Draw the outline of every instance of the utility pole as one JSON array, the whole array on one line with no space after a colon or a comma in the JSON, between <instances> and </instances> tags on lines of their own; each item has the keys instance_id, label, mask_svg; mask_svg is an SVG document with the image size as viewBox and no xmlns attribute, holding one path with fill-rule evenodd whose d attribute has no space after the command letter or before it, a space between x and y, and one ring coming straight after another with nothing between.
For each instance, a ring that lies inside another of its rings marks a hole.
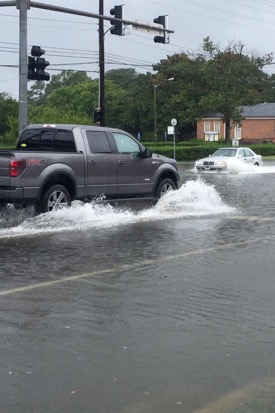
<instances>
[{"instance_id":1,"label":"utility pole","mask_svg":"<svg viewBox=\"0 0 275 413\"><path fill-rule=\"evenodd\" d=\"M27 11L30 7L29 0L17 0L16 7L19 8L20 18L20 23L19 46L19 114L18 118L19 124L19 134L26 128L28 120L27 105L27 87L28 67L27 44Z\"/></svg>"},{"instance_id":2,"label":"utility pole","mask_svg":"<svg viewBox=\"0 0 275 413\"><path fill-rule=\"evenodd\" d=\"M104 40L104 21L103 19L99 19L99 107L101 115L100 119L100 126L105 126L105 63ZM99 0L99 15L104 16L104 0Z\"/></svg>"}]
</instances>

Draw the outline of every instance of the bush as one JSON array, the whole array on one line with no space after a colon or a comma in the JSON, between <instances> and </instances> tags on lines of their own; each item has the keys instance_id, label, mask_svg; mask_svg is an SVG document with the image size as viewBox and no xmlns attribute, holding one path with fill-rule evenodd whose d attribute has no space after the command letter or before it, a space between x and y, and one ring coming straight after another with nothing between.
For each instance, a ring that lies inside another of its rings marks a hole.
<instances>
[{"instance_id":1,"label":"bush","mask_svg":"<svg viewBox=\"0 0 275 413\"><path fill-rule=\"evenodd\" d=\"M267 144L253 144L248 146L256 153L263 156L275 156L275 144L269 143Z\"/></svg>"},{"instance_id":2,"label":"bush","mask_svg":"<svg viewBox=\"0 0 275 413\"><path fill-rule=\"evenodd\" d=\"M177 161L194 161L197 159L203 158L213 154L220 146L227 147L225 146L232 147L231 145L222 145L218 143L212 142L202 142L202 144L194 146L189 146L177 144L176 147L176 157ZM173 158L174 154L174 146L170 144L161 145L154 143L148 143L148 147L155 153ZM256 153L263 156L275 156L275 144L255 144L247 146L252 149Z\"/></svg>"}]
</instances>

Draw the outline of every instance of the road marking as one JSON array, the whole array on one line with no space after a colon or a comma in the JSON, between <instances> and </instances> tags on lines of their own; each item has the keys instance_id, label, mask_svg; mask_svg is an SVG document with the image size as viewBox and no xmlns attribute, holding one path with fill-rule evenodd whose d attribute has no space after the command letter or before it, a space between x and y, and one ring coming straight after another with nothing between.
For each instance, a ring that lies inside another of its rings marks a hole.
<instances>
[{"instance_id":1,"label":"road marking","mask_svg":"<svg viewBox=\"0 0 275 413\"><path fill-rule=\"evenodd\" d=\"M60 278L56 280L47 281L26 286L2 291L0 291L0 296L6 296L11 295L17 293L21 293L31 291L36 289L49 287L60 284L76 281L83 279L106 274L114 272L118 272L135 269L140 267L149 266L158 262L165 262L181 258L185 258L191 256L200 255L211 252L244 246L257 243L261 241L275 240L275 235L273 236L267 236L239 242L220 245L216 245L213 247L185 252L171 255L167 255L163 257L154 258L141 261L135 262L131 264L125 264L114 267L77 275L68 276Z\"/></svg>"}]
</instances>

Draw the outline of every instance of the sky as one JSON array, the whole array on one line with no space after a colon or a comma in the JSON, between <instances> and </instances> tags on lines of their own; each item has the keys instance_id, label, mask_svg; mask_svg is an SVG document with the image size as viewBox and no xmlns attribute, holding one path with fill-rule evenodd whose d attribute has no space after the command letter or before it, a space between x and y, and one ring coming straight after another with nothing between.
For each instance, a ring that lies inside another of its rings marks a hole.
<instances>
[{"instance_id":1,"label":"sky","mask_svg":"<svg viewBox=\"0 0 275 413\"><path fill-rule=\"evenodd\" d=\"M202 52L203 38L208 37L223 50L230 42L244 44L244 52L257 52L262 56L267 53L275 53L275 45L273 41L275 33L275 2L271 0L203 0L123 0L123 3L115 0L104 0L104 15L110 16L110 9L117 5L124 4L124 19L152 25L153 20L160 15L168 15L169 28L175 32L170 35L169 44L154 43L155 33L137 30L130 26L125 27L125 36L112 35L109 30L110 21L104 21L105 33L105 70L124 68L134 68L140 73L153 72L152 66L168 56L183 52L197 53ZM32 45L40 45L46 52L44 56L51 64L47 69L51 76L63 70L84 70L93 78L98 78L98 23L97 19L50 11L35 8L31 8L28 12L27 42L29 56ZM19 90L19 10L14 6L1 6L2 0L0 0L0 93L4 92L18 100ZM99 14L99 0L42 0L38 2ZM268 74L275 73L275 64L264 68ZM33 84L29 80L28 87Z\"/></svg>"}]
</instances>

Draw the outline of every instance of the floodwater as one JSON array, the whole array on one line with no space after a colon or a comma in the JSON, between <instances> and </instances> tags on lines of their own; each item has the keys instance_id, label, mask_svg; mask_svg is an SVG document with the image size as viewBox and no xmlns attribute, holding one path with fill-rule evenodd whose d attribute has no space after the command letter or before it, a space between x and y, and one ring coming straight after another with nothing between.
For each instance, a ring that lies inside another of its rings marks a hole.
<instances>
[{"instance_id":1,"label":"floodwater","mask_svg":"<svg viewBox=\"0 0 275 413\"><path fill-rule=\"evenodd\" d=\"M275 236L274 214L275 204L275 163L266 161L263 167L246 167L241 165L228 173L197 173L190 162L180 166L182 187L164 197L155 205L140 207L126 205L113 206L98 202L87 204L75 202L70 209L34 217L32 208L21 211L8 207L0 211L0 315L0 349L1 353L0 388L0 413L74 413L78 412L113 413L275 413L275 258L274 254Z\"/></svg>"}]
</instances>

